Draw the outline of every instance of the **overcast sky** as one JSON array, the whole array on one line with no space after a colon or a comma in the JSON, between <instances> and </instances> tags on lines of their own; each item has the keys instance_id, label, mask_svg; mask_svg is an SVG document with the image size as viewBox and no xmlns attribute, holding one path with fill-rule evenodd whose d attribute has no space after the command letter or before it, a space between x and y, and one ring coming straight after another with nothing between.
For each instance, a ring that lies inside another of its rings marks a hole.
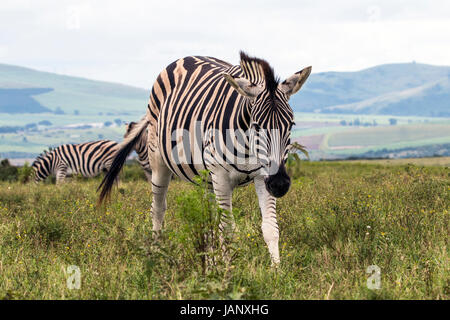
<instances>
[{"instance_id":1,"label":"overcast sky","mask_svg":"<svg viewBox=\"0 0 450 320\"><path fill-rule=\"evenodd\" d=\"M330 71L354 71L379 64L414 61L438 65L450 65L450 0L396 0L376 1L348 0L246 1L242 0L212 1L191 0L187 1L111 0L61 0L57 1L39 0L0 0L0 62L30 67L41 70L129 84L149 89L158 73L167 65L178 58L188 55L209 55L237 64L239 50L243 49L249 54L264 58L272 64L277 74L284 78L308 65L313 65L313 72Z\"/></svg>"}]
</instances>

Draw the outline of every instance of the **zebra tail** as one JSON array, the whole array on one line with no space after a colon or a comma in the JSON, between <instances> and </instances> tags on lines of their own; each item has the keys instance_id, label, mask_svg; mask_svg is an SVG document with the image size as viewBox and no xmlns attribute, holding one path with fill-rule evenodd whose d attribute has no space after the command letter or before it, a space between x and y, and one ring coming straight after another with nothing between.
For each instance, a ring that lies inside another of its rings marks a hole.
<instances>
[{"instance_id":1,"label":"zebra tail","mask_svg":"<svg viewBox=\"0 0 450 320\"><path fill-rule=\"evenodd\" d=\"M146 118L143 118L131 131L124 141L120 143L117 151L113 159L113 161L109 169L98 188L97 191L101 190L100 195L98 201L98 205L101 205L105 200L109 199L113 186L130 153L133 151L134 147L138 142L147 127L149 122Z\"/></svg>"}]
</instances>

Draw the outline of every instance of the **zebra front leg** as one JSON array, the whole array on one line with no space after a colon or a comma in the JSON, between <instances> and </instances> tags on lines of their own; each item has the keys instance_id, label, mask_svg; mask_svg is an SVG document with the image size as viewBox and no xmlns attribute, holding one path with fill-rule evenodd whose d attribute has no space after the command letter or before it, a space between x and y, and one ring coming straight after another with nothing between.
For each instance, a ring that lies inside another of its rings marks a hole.
<instances>
[{"instance_id":1,"label":"zebra front leg","mask_svg":"<svg viewBox=\"0 0 450 320\"><path fill-rule=\"evenodd\" d=\"M157 239L161 231L163 225L164 217L167 206L166 196L167 194L168 186L170 182L172 174L170 170L166 166L162 166L152 171L151 185L152 183L152 203L151 210L153 226L154 236Z\"/></svg>"},{"instance_id":2,"label":"zebra front leg","mask_svg":"<svg viewBox=\"0 0 450 320\"><path fill-rule=\"evenodd\" d=\"M260 208L262 216L262 231L264 239L268 247L269 252L271 257L272 265L277 265L280 263L279 250L279 231L276 216L276 198L270 195L267 190L265 184L263 176L259 176L254 179L255 187L257 194Z\"/></svg>"}]
</instances>

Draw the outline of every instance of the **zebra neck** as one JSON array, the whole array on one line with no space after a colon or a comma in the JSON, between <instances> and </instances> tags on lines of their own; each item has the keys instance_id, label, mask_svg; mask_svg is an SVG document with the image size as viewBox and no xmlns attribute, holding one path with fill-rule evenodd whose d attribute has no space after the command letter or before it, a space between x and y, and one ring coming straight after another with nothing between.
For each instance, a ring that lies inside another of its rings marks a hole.
<instances>
[{"instance_id":1,"label":"zebra neck","mask_svg":"<svg viewBox=\"0 0 450 320\"><path fill-rule=\"evenodd\" d=\"M248 130L250 127L251 111L252 105L250 99L244 98L242 98L239 102L238 106L239 110L237 114L238 114L237 121L238 128L244 131L244 132Z\"/></svg>"}]
</instances>

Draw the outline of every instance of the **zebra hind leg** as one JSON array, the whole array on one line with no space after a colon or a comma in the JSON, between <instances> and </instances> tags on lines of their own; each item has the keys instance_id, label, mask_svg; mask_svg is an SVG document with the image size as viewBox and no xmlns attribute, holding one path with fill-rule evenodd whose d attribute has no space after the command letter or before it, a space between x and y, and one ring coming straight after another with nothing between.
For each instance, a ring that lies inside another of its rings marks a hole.
<instances>
[{"instance_id":1,"label":"zebra hind leg","mask_svg":"<svg viewBox=\"0 0 450 320\"><path fill-rule=\"evenodd\" d=\"M232 258L229 248L229 245L232 239L234 233L235 227L235 223L234 218L232 214L232 192L231 183L226 179L221 179L214 174L212 175L213 185L213 189L220 209L222 209L220 220L219 229L220 234L219 236L219 240L224 260L227 263L231 262Z\"/></svg>"},{"instance_id":2,"label":"zebra hind leg","mask_svg":"<svg viewBox=\"0 0 450 320\"><path fill-rule=\"evenodd\" d=\"M61 168L59 168L56 173L56 184L60 184L63 183L67 174L67 168L63 167Z\"/></svg>"},{"instance_id":3,"label":"zebra hind leg","mask_svg":"<svg viewBox=\"0 0 450 320\"><path fill-rule=\"evenodd\" d=\"M151 181L152 187L152 205L151 210L153 226L154 237L157 238L160 234L163 224L165 212L167 207L167 203L166 198L167 194L168 186L170 182L172 174L170 170L164 165L162 165L152 171Z\"/></svg>"}]
</instances>

